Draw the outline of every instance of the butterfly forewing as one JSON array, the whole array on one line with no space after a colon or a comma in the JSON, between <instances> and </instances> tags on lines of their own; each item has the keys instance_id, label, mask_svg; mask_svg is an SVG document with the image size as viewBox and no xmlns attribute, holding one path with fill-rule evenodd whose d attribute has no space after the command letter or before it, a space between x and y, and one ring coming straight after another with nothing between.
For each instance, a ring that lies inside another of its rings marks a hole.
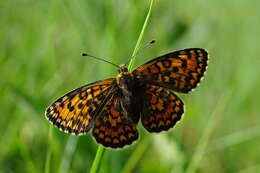
<instances>
[{"instance_id":1,"label":"butterfly forewing","mask_svg":"<svg viewBox=\"0 0 260 173\"><path fill-rule=\"evenodd\" d=\"M100 81L90 84L83 86L68 93L63 96L55 101L47 109L45 113L47 119L60 129L65 132L76 134L80 134L88 132L92 126L96 110L99 109L106 97L110 92L113 85L115 81L115 78L111 78L104 80Z\"/></svg>"},{"instance_id":2,"label":"butterfly forewing","mask_svg":"<svg viewBox=\"0 0 260 173\"><path fill-rule=\"evenodd\" d=\"M172 89L176 91L186 93L190 91L191 89L195 88L200 81L201 77L203 76L207 66L208 54L204 49L196 48L192 48L190 49L186 49L173 52L159 57L152 60L137 68L133 72L133 74L140 78L144 80L148 83L158 85L167 88Z\"/></svg>"}]
</instances>

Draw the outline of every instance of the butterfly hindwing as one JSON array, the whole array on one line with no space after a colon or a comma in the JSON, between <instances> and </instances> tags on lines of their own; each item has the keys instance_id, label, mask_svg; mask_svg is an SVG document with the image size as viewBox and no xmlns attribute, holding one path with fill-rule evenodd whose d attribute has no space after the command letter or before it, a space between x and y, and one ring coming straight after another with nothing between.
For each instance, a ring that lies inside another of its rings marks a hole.
<instances>
[{"instance_id":1,"label":"butterfly hindwing","mask_svg":"<svg viewBox=\"0 0 260 173\"><path fill-rule=\"evenodd\" d=\"M182 101L172 92L167 89L165 89L161 87L153 85L149 85L145 91L145 93L144 97L145 103L141 116L141 120L144 127L144 128L150 132L158 132L165 131L171 128L180 120L182 115L184 111L184 106Z\"/></svg>"},{"instance_id":2,"label":"butterfly hindwing","mask_svg":"<svg viewBox=\"0 0 260 173\"><path fill-rule=\"evenodd\" d=\"M111 100L107 102L99 116L97 118L95 122L95 124L92 131L92 134L98 143L99 143L106 147L115 148L121 148L127 145L133 144L132 143L132 142L138 139L138 132L136 126L136 125L131 119L131 115L128 115L128 113L124 111L124 110L121 98L116 95L114 95L111 99Z\"/></svg>"},{"instance_id":3,"label":"butterfly hindwing","mask_svg":"<svg viewBox=\"0 0 260 173\"><path fill-rule=\"evenodd\" d=\"M51 104L46 110L45 115L48 120L62 131L72 133L77 135L85 133L89 131L92 126L92 124L96 111L102 103L102 102L106 97L108 95L115 80L114 78L104 80L95 82L91 84L86 85L72 91L66 94Z\"/></svg>"},{"instance_id":4,"label":"butterfly hindwing","mask_svg":"<svg viewBox=\"0 0 260 173\"><path fill-rule=\"evenodd\" d=\"M177 51L161 56L150 61L142 65L134 70L133 74L151 84L159 85L159 86L171 89L179 92L188 93L191 89L195 88L204 74L207 66L208 54L204 49L198 48L192 48L190 49L186 49Z\"/></svg>"}]
</instances>

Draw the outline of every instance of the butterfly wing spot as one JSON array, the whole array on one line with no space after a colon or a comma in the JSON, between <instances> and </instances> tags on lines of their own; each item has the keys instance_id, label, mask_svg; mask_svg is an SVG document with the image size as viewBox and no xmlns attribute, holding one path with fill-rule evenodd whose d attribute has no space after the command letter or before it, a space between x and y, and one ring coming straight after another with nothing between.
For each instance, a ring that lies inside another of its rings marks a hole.
<instances>
[{"instance_id":1,"label":"butterfly wing spot","mask_svg":"<svg viewBox=\"0 0 260 173\"><path fill-rule=\"evenodd\" d=\"M62 97L58 99L48 107L45 114L47 119L57 127L61 130L65 132L76 134L76 135L86 133L91 127L92 122L95 111L105 97L108 93L115 79L111 78L106 80L100 81L81 87L70 92L66 94Z\"/></svg>"},{"instance_id":2,"label":"butterfly wing spot","mask_svg":"<svg viewBox=\"0 0 260 173\"><path fill-rule=\"evenodd\" d=\"M171 92L166 89L153 85L147 87L147 89L145 93L145 105L141 116L141 120L144 127L144 128L150 132L158 132L165 131L173 127L176 123L176 122L180 120L183 113L184 112L183 107L183 103L175 94Z\"/></svg>"}]
</instances>

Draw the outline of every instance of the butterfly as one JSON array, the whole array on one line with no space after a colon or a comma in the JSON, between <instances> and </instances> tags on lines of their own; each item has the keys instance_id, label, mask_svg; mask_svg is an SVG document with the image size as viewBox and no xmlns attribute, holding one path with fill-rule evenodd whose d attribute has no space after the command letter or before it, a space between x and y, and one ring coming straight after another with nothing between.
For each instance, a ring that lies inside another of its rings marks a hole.
<instances>
[{"instance_id":1,"label":"butterfly","mask_svg":"<svg viewBox=\"0 0 260 173\"><path fill-rule=\"evenodd\" d=\"M206 71L207 66L208 54L204 49L198 48L191 48L175 51L158 57L149 61L130 72L124 64L119 65L118 74L115 78L111 78L91 83L76 89L66 94L55 101L48 107L45 113L46 118L54 125L63 131L77 135L85 134L91 131L93 136L98 143L106 147L115 148L121 148L132 143L138 139L138 134L137 125L140 119L143 126L148 132L157 132L166 131L173 127L181 118L184 112L184 104L180 98L172 91L183 93L187 93L197 86Z\"/></svg>"}]
</instances>

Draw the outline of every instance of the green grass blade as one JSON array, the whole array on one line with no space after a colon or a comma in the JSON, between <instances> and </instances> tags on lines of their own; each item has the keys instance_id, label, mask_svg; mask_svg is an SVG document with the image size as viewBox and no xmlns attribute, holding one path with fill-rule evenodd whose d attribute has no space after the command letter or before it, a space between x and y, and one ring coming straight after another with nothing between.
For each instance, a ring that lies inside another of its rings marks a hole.
<instances>
[{"instance_id":1,"label":"green grass blade","mask_svg":"<svg viewBox=\"0 0 260 173\"><path fill-rule=\"evenodd\" d=\"M186 172L189 173L195 173L205 152L207 148L208 143L214 128L218 119L218 118L222 117L219 115L223 114L224 109L229 98L230 94L225 94L220 97L220 98L217 105L210 118L204 132L201 137L195 150L195 152L191 160Z\"/></svg>"},{"instance_id":2,"label":"green grass blade","mask_svg":"<svg viewBox=\"0 0 260 173\"><path fill-rule=\"evenodd\" d=\"M148 147L150 143L150 141L149 137L145 137L136 148L135 150L130 157L126 163L122 171L124 173L131 173L132 171L135 167L135 166L143 155L145 151Z\"/></svg>"},{"instance_id":3,"label":"green grass blade","mask_svg":"<svg viewBox=\"0 0 260 173\"><path fill-rule=\"evenodd\" d=\"M243 129L220 138L213 141L210 146L209 151L211 151L223 149L234 146L235 145L246 142L255 138L256 138L260 136L260 126L256 126L256 127L245 129Z\"/></svg>"},{"instance_id":4,"label":"green grass blade","mask_svg":"<svg viewBox=\"0 0 260 173\"><path fill-rule=\"evenodd\" d=\"M102 159L105 149L105 148L100 145L99 144L98 149L96 153L96 155L91 168L90 173L95 173L97 172L100 165L100 163Z\"/></svg>"},{"instance_id":5,"label":"green grass blade","mask_svg":"<svg viewBox=\"0 0 260 173\"><path fill-rule=\"evenodd\" d=\"M72 158L72 156L75 151L78 141L79 138L75 136L73 136L71 135L67 141L64 153L64 155L61 162L59 170L60 173L66 173L70 172L69 169L71 164Z\"/></svg>"},{"instance_id":6,"label":"green grass blade","mask_svg":"<svg viewBox=\"0 0 260 173\"><path fill-rule=\"evenodd\" d=\"M44 173L50 173L50 167L51 155L52 149L51 145L53 133L53 127L51 124L49 128L48 141L49 145L46 158L45 164L45 168Z\"/></svg>"},{"instance_id":7,"label":"green grass blade","mask_svg":"<svg viewBox=\"0 0 260 173\"><path fill-rule=\"evenodd\" d=\"M150 7L148 12L144 23L140 34L135 47L133 52L132 57L131 59L128 67L128 68L130 72L133 68L133 66L135 62L135 58L137 53L140 48L141 41L142 41L145 30L148 24L149 19L151 14L153 4L153 0L151 0Z\"/></svg>"}]
</instances>

